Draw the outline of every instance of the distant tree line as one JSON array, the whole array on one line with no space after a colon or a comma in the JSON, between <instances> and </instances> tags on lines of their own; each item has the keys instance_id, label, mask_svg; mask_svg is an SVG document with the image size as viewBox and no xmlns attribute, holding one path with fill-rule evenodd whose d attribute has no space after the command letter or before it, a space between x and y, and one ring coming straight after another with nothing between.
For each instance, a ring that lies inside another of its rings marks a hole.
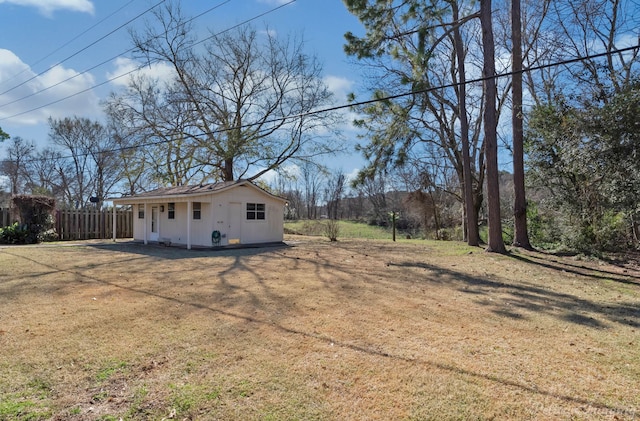
<instances>
[{"instance_id":1,"label":"distant tree line","mask_svg":"<svg viewBox=\"0 0 640 421\"><path fill-rule=\"evenodd\" d=\"M489 230L487 250L503 252L502 241L507 237L516 246L562 246L581 251L591 251L638 247L638 154L637 121L639 48L637 44L640 11L633 0L552 0L534 1L519 0L366 2L350 0L344 2L365 28L364 37L348 33L345 51L365 67L374 101L357 107L361 116L354 122L366 132L359 147L370 163L358 179L371 181L393 169L413 170L438 189L458 199L465 220L464 235L470 246L478 243L477 227L483 224L485 209ZM511 192L501 190L501 173L495 166L495 134L513 157ZM512 117L510 126L504 122L506 116ZM513 200L505 208L504 197ZM414 192L430 192L422 187Z\"/></svg>"},{"instance_id":2,"label":"distant tree line","mask_svg":"<svg viewBox=\"0 0 640 421\"><path fill-rule=\"evenodd\" d=\"M50 121L49 145L37 151L33 143L17 137L5 141L7 156L0 169L13 193L49 194L67 207L90 206L90 198L134 193L158 186L246 178L255 180L273 170L279 174L270 189L289 198L288 218L352 218L378 224L387 224L390 212L400 211L400 222L433 238L464 238L471 246L486 242L488 251L505 252L505 241L520 247L561 247L587 252L640 247L640 165L638 127L640 85L638 35L640 11L633 0L417 0L382 2L344 0L345 6L364 26L363 36L346 33L345 53L363 67L369 98L350 97L357 116L353 123L363 133L356 149L369 163L352 181L339 171L331 173L317 164L319 156L340 152L339 118L334 112L314 112L331 104L332 97L321 79L321 68L315 57L305 54L302 39L264 36L250 26L196 41L190 22L175 3L168 2L144 32L131 34L136 55L151 66L163 66L172 77L163 80L142 75L131 78L125 91L113 94L104 104L108 118L104 124L76 117ZM513 159L512 168L498 167L498 145Z\"/></svg>"}]
</instances>

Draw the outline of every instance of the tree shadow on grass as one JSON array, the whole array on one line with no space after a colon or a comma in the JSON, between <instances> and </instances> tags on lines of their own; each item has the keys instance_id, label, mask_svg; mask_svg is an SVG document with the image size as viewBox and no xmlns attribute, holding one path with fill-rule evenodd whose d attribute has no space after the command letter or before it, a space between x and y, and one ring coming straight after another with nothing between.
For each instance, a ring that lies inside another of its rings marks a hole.
<instances>
[{"instance_id":1,"label":"tree shadow on grass","mask_svg":"<svg viewBox=\"0 0 640 421\"><path fill-rule=\"evenodd\" d=\"M128 287L93 277L93 281L158 298L164 301L173 303L182 307L186 306L191 308L210 312L214 314L235 319L241 322L262 326L278 330L284 334L307 338L384 359L391 359L417 365L429 367L473 379L480 379L525 392L548 397L571 404L590 407L607 413L619 415L637 415L635 409L621 407L581 397L549 391L514 380L496 375L472 370L454 364L444 363L433 359L408 357L388 352L378 346L374 347L363 344L357 344L342 340L317 332L312 332L281 324L272 317L265 319L238 312L231 309L209 303L197 302L147 290L143 288ZM509 285L484 279L463 276L469 285L486 287L499 289L509 287ZM452 274L461 278L461 274L440 268L445 275ZM536 288L526 287L525 290L531 290L535 295L541 291ZM564 299L571 296L558 295ZM575 322L580 322L576 316Z\"/></svg>"},{"instance_id":2,"label":"tree shadow on grass","mask_svg":"<svg viewBox=\"0 0 640 421\"><path fill-rule=\"evenodd\" d=\"M582 397L542 389L520 381L480 371L467 369L458 364L448 363L423 357L411 358L386 351L377 347L337 339L325 334L285 325L272 317L266 318L252 315L227 307L216 299L212 300L197 301L192 297L178 297L162 291L150 290L144 287L113 282L102 278L98 275L83 273L81 269L70 268L63 271L87 278L94 282L138 294L142 294L159 299L164 309L169 304L235 319L240 322L277 330L283 334L301 338L307 338L380 358L405 362L409 364L432 368L468 378L473 382L477 380L486 381L531 394L549 397L569 404L592 407L611 414L626 415L637 415L634 409L621 407ZM392 266L415 267L430 271L437 276L420 277L418 282L442 282L457 286L459 291L476 295L480 298L497 293L504 294L512 300L520 300L523 309L552 312L551 307L558 306L569 311L567 316L573 323L586 324L592 323L582 319L583 314L572 310L577 310L594 312L603 310L598 304L567 294L559 293L535 286L495 281L484 277L472 276L448 269L424 263L393 263ZM242 262L241 257L237 256L227 270L221 273L224 278L233 278L235 269L249 270L257 277L254 271ZM495 306L495 312L509 317L519 318L524 316L506 306L486 303ZM52 270L61 270L48 264L20 256L22 258L47 267ZM158 257L150 248L144 248L145 254ZM637 311L631 317L637 324L640 316ZM190 252L180 251L188 256Z\"/></svg>"},{"instance_id":3,"label":"tree shadow on grass","mask_svg":"<svg viewBox=\"0 0 640 421\"><path fill-rule=\"evenodd\" d=\"M490 307L494 313L514 319L524 319L528 313L545 314L563 321L593 328L607 328L607 322L625 325L635 328L640 328L640 307L637 301L611 302L599 302L552 290L553 284L548 288L511 281L492 280L484 276L466 274L461 272L423 262L395 262L388 265L425 269L436 276L423 277L428 282L446 283L456 286L461 293L477 295L476 303ZM558 271L558 276L562 276L566 270L559 266L543 264L544 267ZM597 279L610 280L610 276L591 275ZM621 278L615 281L634 284L636 283ZM526 263L537 264L536 262L518 258ZM577 271L579 276L589 276Z\"/></svg>"},{"instance_id":4,"label":"tree shadow on grass","mask_svg":"<svg viewBox=\"0 0 640 421\"><path fill-rule=\"evenodd\" d=\"M154 243L146 244L135 241L126 241L128 242L93 243L89 243L84 246L101 250L126 252L145 256L171 260L221 256L248 256L260 254L274 249L291 247L283 242L279 242L260 244L253 244L225 247L195 247L189 250L182 246L166 246Z\"/></svg>"},{"instance_id":5,"label":"tree shadow on grass","mask_svg":"<svg viewBox=\"0 0 640 421\"><path fill-rule=\"evenodd\" d=\"M509 254L510 257L525 263L531 264L554 270L571 273L580 276L602 280L607 280L619 283L640 286L640 276L629 273L623 275L619 273L599 268L592 268L585 265L579 265L566 262L560 262L552 261L545 257L539 257L531 255L523 255Z\"/></svg>"}]
</instances>

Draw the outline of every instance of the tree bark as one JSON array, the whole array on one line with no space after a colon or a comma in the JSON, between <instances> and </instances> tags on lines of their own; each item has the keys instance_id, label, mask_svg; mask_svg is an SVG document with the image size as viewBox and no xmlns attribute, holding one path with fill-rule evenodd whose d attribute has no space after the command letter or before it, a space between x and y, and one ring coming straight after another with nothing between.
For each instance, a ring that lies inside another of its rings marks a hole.
<instances>
[{"instance_id":1,"label":"tree bark","mask_svg":"<svg viewBox=\"0 0 640 421\"><path fill-rule=\"evenodd\" d=\"M487 252L507 253L502 236L502 231L500 209L499 180L498 162L496 101L497 92L495 76L495 50L491 16L492 8L492 0L480 0L480 17L482 32L484 66L483 71L485 94L485 107L483 116L485 141L485 150L487 177L487 195L489 230Z\"/></svg>"},{"instance_id":2,"label":"tree bark","mask_svg":"<svg viewBox=\"0 0 640 421\"><path fill-rule=\"evenodd\" d=\"M522 99L523 94L522 79L522 40L521 17L521 0L512 0L511 6L512 40L512 98L513 160L514 202L514 236L513 245L530 250L532 249L528 236L526 207L525 177L524 172L523 131Z\"/></svg>"},{"instance_id":3,"label":"tree bark","mask_svg":"<svg viewBox=\"0 0 640 421\"><path fill-rule=\"evenodd\" d=\"M469 130L466 105L466 81L465 58L464 47L459 27L454 28L454 38L456 55L458 63L458 104L460 124L460 131L463 165L463 187L466 222L467 243L471 246L479 246L479 238L477 214L474 210L473 187L469 147ZM452 1L453 19L454 23L459 20L459 11L456 3Z\"/></svg>"}]
</instances>

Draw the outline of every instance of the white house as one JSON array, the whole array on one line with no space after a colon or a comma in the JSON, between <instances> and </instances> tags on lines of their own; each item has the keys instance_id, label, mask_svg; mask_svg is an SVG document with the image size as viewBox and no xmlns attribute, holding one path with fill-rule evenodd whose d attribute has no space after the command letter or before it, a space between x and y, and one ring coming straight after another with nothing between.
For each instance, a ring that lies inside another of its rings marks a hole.
<instances>
[{"instance_id":1,"label":"white house","mask_svg":"<svg viewBox=\"0 0 640 421\"><path fill-rule=\"evenodd\" d=\"M285 199L271 194L246 180L235 181L191 186L167 187L135 195L112 199L114 206L114 241L115 239L115 210L117 206L129 205L133 207L134 217L133 230L134 240L138 241L182 245L189 249L193 247L212 247L239 244L251 244L283 242L284 208L287 204Z\"/></svg>"}]
</instances>

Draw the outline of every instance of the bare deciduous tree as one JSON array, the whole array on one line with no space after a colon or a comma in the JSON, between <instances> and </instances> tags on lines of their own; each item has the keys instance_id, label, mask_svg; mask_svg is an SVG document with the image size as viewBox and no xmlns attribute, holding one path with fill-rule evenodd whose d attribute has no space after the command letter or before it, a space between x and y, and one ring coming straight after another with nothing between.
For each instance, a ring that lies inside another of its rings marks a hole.
<instances>
[{"instance_id":1,"label":"bare deciduous tree","mask_svg":"<svg viewBox=\"0 0 640 421\"><path fill-rule=\"evenodd\" d=\"M131 123L138 130L145 133L149 142L155 143L155 156L150 159L157 164L159 174L165 174L164 184L181 184L193 178L230 181L240 178L253 180L288 161L300 157L309 158L319 154L333 153L337 149L331 132L338 114L311 112L330 103L332 95L321 78L322 68L316 58L304 52L304 41L291 37L283 38L271 31L259 31L247 26L219 34L211 33L206 42L196 40L189 20L183 17L178 6L169 3L155 13L155 28L151 23L143 33L132 33L133 44L139 56L150 63L159 63L171 69L173 79L161 83L140 77L132 79L127 94L110 102L132 116Z\"/></svg>"},{"instance_id":2,"label":"bare deciduous tree","mask_svg":"<svg viewBox=\"0 0 640 421\"><path fill-rule=\"evenodd\" d=\"M325 200L327 204L327 211L329 219L335 220L340 219L340 207L346 185L346 179L345 174L341 171L336 171L327 180L325 192Z\"/></svg>"},{"instance_id":3,"label":"bare deciduous tree","mask_svg":"<svg viewBox=\"0 0 640 421\"><path fill-rule=\"evenodd\" d=\"M320 199L321 191L321 187L327 171L311 162L304 162L300 168L304 191L305 204L306 210L306 219L317 219L318 215L317 214L318 203Z\"/></svg>"},{"instance_id":4,"label":"bare deciduous tree","mask_svg":"<svg viewBox=\"0 0 640 421\"><path fill-rule=\"evenodd\" d=\"M62 181L62 186L68 206L84 208L89 202L90 197L95 196L101 201L106 198L115 184L120 180L120 165L114 150L116 145L103 125L98 122L83 118L76 117L70 118L68 117L60 120L49 119L50 131L49 135L51 142L62 150L70 164L71 172L64 164L59 169L59 175Z\"/></svg>"},{"instance_id":5,"label":"bare deciduous tree","mask_svg":"<svg viewBox=\"0 0 640 421\"><path fill-rule=\"evenodd\" d=\"M28 164L32 159L35 148L34 144L20 137L12 137L7 148L7 158L0 162L0 173L4 175L9 179L10 185L10 190L13 195L24 193L24 189L29 179Z\"/></svg>"}]
</instances>

